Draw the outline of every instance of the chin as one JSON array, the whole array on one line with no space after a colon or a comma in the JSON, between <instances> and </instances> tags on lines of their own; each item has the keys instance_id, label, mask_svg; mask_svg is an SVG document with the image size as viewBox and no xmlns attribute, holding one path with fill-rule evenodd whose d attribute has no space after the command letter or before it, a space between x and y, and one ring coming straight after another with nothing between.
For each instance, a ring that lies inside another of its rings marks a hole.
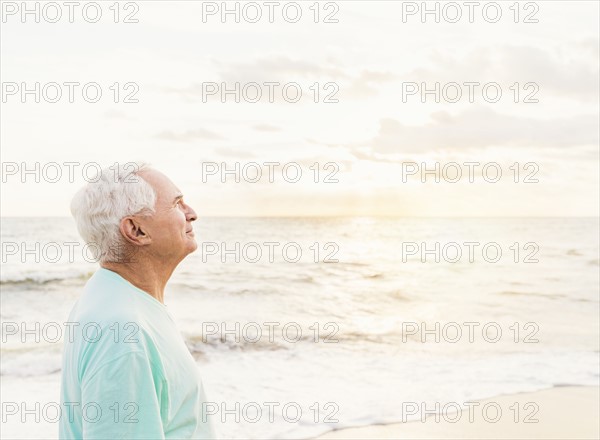
<instances>
[{"instance_id":1,"label":"chin","mask_svg":"<svg viewBox=\"0 0 600 440\"><path fill-rule=\"evenodd\" d=\"M197 250L198 246L198 245L195 239L192 239L192 240L188 247L188 254L193 252Z\"/></svg>"}]
</instances>

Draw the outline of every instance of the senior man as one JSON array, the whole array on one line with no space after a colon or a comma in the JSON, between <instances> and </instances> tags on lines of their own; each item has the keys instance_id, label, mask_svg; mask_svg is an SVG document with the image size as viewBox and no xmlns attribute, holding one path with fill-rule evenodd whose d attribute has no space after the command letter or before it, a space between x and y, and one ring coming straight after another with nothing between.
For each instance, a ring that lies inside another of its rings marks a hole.
<instances>
[{"instance_id":1,"label":"senior man","mask_svg":"<svg viewBox=\"0 0 600 440\"><path fill-rule=\"evenodd\" d=\"M59 426L59 438L146 439L163 439L214 438L214 430L204 411L205 393L196 363L186 346L164 302L165 287L176 266L197 247L192 226L197 217L193 209L185 203L181 191L163 174L144 164L105 168L97 182L87 184L73 198L71 209L81 236L99 252L100 267L88 281L68 320L71 330L65 339L61 388L62 415Z\"/></svg>"}]
</instances>

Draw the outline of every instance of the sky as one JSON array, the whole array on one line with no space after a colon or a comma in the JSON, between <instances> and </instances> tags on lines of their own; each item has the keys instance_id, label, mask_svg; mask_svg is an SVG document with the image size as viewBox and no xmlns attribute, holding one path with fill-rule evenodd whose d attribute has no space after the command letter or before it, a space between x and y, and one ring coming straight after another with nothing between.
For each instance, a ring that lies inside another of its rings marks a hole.
<instances>
[{"instance_id":1,"label":"sky","mask_svg":"<svg viewBox=\"0 0 600 440\"><path fill-rule=\"evenodd\" d=\"M597 216L599 208L599 2L553 1L523 2L499 2L501 14L496 21L494 8L482 3L471 15L463 2L427 2L429 8L440 8L439 24L432 13L421 17L420 2L383 1L277 2L270 23L266 2L227 2L232 11L238 4L239 14L220 15L221 2L182 2L139 1L120 4L117 18L111 2L99 2L101 14L96 23L93 7L73 10L73 24L63 3L59 20L53 7L41 1L39 24L33 14L21 16L21 2L2 2L0 69L2 88L0 127L2 174L0 215L5 216L68 216L71 196L94 175L95 168L138 161L148 162L171 177L200 216L361 216L490 217ZM22 88L34 89L39 82L40 102L35 102L35 94L21 95ZM235 89L237 83L241 97L221 92ZM68 96L70 82L75 83L72 103Z\"/></svg>"}]
</instances>

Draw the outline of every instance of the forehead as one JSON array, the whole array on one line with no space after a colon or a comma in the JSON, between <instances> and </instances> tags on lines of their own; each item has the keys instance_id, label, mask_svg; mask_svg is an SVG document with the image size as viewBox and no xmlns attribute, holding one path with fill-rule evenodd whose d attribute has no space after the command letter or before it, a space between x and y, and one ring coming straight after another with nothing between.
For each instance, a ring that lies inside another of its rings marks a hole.
<instances>
[{"instance_id":1,"label":"forehead","mask_svg":"<svg viewBox=\"0 0 600 440\"><path fill-rule=\"evenodd\" d=\"M154 169L145 169L139 173L141 177L149 183L155 191L157 195L157 203L164 202L170 203L174 198L180 194L180 191L174 183L164 174Z\"/></svg>"}]
</instances>

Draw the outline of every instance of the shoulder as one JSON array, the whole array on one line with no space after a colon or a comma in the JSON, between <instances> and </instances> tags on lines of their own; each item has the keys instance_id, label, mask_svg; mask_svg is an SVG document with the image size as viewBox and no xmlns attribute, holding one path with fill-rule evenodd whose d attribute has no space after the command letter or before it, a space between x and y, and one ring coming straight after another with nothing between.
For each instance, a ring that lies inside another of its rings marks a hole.
<instances>
[{"instance_id":1,"label":"shoulder","mask_svg":"<svg viewBox=\"0 0 600 440\"><path fill-rule=\"evenodd\" d=\"M148 319L148 309L139 297L139 293L131 291L132 287L116 274L101 268L88 280L81 295L69 316L69 320L83 327L89 328L89 332L93 334L94 330L105 330L114 334L132 331L143 326Z\"/></svg>"}]
</instances>

